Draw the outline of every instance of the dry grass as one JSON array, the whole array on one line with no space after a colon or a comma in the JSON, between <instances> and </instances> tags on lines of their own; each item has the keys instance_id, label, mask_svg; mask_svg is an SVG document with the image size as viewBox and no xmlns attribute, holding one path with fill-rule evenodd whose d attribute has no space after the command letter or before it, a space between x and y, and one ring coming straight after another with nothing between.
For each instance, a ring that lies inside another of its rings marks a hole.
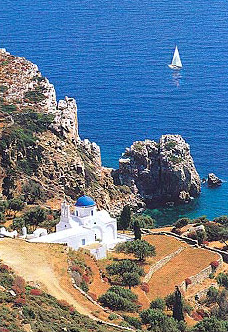
<instances>
[{"instance_id":1,"label":"dry grass","mask_svg":"<svg viewBox=\"0 0 228 332\"><path fill-rule=\"evenodd\" d=\"M149 282L150 290L151 290L148 296L151 300L157 297L163 297L174 291L176 285L180 284L183 281L188 277L196 274L209 265L213 261L218 259L219 257L216 253L210 252L206 250L190 247L186 247L180 254L176 256L170 261L162 268L155 272Z\"/></svg>"}]
</instances>

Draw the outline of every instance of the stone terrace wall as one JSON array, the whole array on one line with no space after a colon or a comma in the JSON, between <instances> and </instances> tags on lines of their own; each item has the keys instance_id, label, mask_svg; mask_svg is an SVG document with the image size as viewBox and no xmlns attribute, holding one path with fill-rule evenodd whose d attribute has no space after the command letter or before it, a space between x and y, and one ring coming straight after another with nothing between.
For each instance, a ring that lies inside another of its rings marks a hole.
<instances>
[{"instance_id":1,"label":"stone terrace wall","mask_svg":"<svg viewBox=\"0 0 228 332\"><path fill-rule=\"evenodd\" d=\"M186 282L184 281L179 285L180 289L184 292L186 292L187 289L191 289L194 285L201 283L204 279L208 278L211 273L213 273L213 270L210 264L209 266L205 268L195 275L189 277L190 281L191 279L191 284L187 286L186 287ZM219 253L218 255L220 256L218 260L217 260L219 264L216 270L220 269L222 266L223 260L221 255Z\"/></svg>"}]
</instances>

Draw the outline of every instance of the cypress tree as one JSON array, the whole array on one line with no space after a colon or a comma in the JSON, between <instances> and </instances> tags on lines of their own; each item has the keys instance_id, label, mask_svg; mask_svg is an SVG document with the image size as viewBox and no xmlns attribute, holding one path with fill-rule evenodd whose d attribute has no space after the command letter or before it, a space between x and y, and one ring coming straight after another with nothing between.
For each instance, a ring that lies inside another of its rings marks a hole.
<instances>
[{"instance_id":1,"label":"cypress tree","mask_svg":"<svg viewBox=\"0 0 228 332\"><path fill-rule=\"evenodd\" d=\"M119 223L120 229L126 230L128 228L131 221L131 211L129 206L127 205L125 205L122 211L120 216Z\"/></svg>"},{"instance_id":2,"label":"cypress tree","mask_svg":"<svg viewBox=\"0 0 228 332\"><path fill-rule=\"evenodd\" d=\"M138 221L136 220L134 223L133 227L135 240L141 240L141 231L140 226Z\"/></svg>"},{"instance_id":3,"label":"cypress tree","mask_svg":"<svg viewBox=\"0 0 228 332\"><path fill-rule=\"evenodd\" d=\"M179 321L184 320L183 309L182 296L178 286L176 286L176 290L174 294L175 295L173 307L173 318Z\"/></svg>"}]
</instances>

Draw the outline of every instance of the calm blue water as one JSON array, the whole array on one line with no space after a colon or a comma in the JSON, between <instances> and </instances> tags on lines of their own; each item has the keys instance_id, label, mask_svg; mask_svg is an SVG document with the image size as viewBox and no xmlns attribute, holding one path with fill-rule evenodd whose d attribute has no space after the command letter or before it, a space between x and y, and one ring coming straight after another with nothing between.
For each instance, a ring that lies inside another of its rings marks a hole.
<instances>
[{"instance_id":1,"label":"calm blue water","mask_svg":"<svg viewBox=\"0 0 228 332\"><path fill-rule=\"evenodd\" d=\"M134 141L148 138L157 140L162 133L179 133L189 142L196 166L201 176L206 176L211 170L224 180L228 180L228 156L227 152L228 120L227 100L228 92L228 3L224 0L205 1L175 0L171 1L163 0L158 1L140 0L83 0L36 0L4 0L0 10L0 47L5 47L13 54L23 56L38 64L41 71L56 87L58 98L63 98L66 94L77 99L79 110L80 132L82 138L87 137L101 145L103 165L117 167L119 155ZM178 211L173 214L196 216L204 214L211 218L223 214L228 214L228 184L224 183L221 188L214 190L204 188L200 199L191 210ZM175 44L178 45L184 68L178 77L167 66L171 59Z\"/></svg>"}]
</instances>

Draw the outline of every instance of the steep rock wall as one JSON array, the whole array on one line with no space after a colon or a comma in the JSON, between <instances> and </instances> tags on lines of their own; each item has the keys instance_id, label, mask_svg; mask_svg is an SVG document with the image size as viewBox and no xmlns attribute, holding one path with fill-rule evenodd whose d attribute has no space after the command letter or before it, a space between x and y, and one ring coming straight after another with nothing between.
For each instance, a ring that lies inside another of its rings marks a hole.
<instances>
[{"instance_id":1,"label":"steep rock wall","mask_svg":"<svg viewBox=\"0 0 228 332\"><path fill-rule=\"evenodd\" d=\"M71 202L75 201L80 194L85 193L94 198L99 208L104 208L116 214L127 204L137 206L140 201L128 188L114 185L110 170L102 167L100 149L97 144L86 139L80 140L78 129L77 106L75 99L66 97L57 102L54 86L40 73L38 67L24 58L13 56L4 49L0 49L0 173L0 194L4 198L11 198L21 195L27 200L28 192L32 187L36 187L38 202L58 208L61 200L66 199ZM44 195L39 195L41 190Z\"/></svg>"},{"instance_id":2,"label":"steep rock wall","mask_svg":"<svg viewBox=\"0 0 228 332\"><path fill-rule=\"evenodd\" d=\"M126 150L119 162L119 169L113 175L116 184L126 185L130 187L133 192L138 193L146 200L149 205L154 206L159 204L188 202L192 197L196 197L200 194L201 184L200 178L197 172L191 155L189 146L180 135L163 135L160 139L158 143L150 140L140 141L134 142L132 146Z\"/></svg>"}]
</instances>

